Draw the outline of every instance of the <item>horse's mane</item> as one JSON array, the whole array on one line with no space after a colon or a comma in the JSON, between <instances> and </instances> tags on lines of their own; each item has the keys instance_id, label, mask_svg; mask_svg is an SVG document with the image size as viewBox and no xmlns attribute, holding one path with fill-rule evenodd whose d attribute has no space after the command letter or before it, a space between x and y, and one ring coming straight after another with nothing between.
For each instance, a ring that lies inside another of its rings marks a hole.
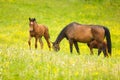
<instances>
[{"instance_id":1,"label":"horse's mane","mask_svg":"<svg viewBox=\"0 0 120 80\"><path fill-rule=\"evenodd\" d=\"M63 27L63 29L58 36L55 42L55 43L59 43L65 36L65 32L67 28L66 26L64 29Z\"/></svg>"},{"instance_id":2,"label":"horse's mane","mask_svg":"<svg viewBox=\"0 0 120 80\"><path fill-rule=\"evenodd\" d=\"M55 42L58 43L60 43L61 40L66 37L67 38L66 34L65 33L67 29L67 28L71 27L75 25L82 25L76 22L73 22L69 24L64 27L58 36Z\"/></svg>"}]
</instances>

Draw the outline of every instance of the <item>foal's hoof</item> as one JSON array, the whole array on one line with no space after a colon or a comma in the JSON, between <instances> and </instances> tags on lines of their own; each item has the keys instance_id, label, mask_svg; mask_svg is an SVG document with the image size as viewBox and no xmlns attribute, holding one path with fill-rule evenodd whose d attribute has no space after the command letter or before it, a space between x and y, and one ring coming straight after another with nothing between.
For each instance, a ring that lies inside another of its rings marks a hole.
<instances>
[{"instance_id":1,"label":"foal's hoof","mask_svg":"<svg viewBox=\"0 0 120 80\"><path fill-rule=\"evenodd\" d=\"M94 54L89 54L92 55Z\"/></svg>"}]
</instances>

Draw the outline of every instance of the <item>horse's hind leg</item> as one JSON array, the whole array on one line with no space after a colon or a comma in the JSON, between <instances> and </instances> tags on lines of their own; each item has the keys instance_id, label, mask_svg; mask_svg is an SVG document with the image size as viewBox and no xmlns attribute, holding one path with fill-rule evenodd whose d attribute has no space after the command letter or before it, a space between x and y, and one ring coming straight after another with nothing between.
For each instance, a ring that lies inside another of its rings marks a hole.
<instances>
[{"instance_id":1,"label":"horse's hind leg","mask_svg":"<svg viewBox=\"0 0 120 80\"><path fill-rule=\"evenodd\" d=\"M30 35L28 42L30 50L31 48L31 39L32 37Z\"/></svg>"},{"instance_id":2,"label":"horse's hind leg","mask_svg":"<svg viewBox=\"0 0 120 80\"><path fill-rule=\"evenodd\" d=\"M41 38L39 38L39 42L41 47L42 50L43 48L43 43Z\"/></svg>"},{"instance_id":3,"label":"horse's hind leg","mask_svg":"<svg viewBox=\"0 0 120 80\"><path fill-rule=\"evenodd\" d=\"M79 49L77 42L78 41L74 41L74 45L78 54L80 54Z\"/></svg>"}]
</instances>

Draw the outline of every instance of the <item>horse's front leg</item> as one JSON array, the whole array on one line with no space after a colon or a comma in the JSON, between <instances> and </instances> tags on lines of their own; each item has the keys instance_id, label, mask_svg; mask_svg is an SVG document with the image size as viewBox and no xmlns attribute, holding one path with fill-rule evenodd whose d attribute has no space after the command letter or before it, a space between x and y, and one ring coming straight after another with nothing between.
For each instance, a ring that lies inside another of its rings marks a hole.
<instances>
[{"instance_id":1,"label":"horse's front leg","mask_svg":"<svg viewBox=\"0 0 120 80\"><path fill-rule=\"evenodd\" d=\"M71 54L73 50L73 40L69 39L70 50Z\"/></svg>"},{"instance_id":2,"label":"horse's front leg","mask_svg":"<svg viewBox=\"0 0 120 80\"><path fill-rule=\"evenodd\" d=\"M37 49L37 42L38 38L36 36L35 38L35 49Z\"/></svg>"},{"instance_id":3,"label":"horse's front leg","mask_svg":"<svg viewBox=\"0 0 120 80\"><path fill-rule=\"evenodd\" d=\"M74 41L74 45L78 54L80 54L79 49L77 42L78 41Z\"/></svg>"},{"instance_id":4,"label":"horse's front leg","mask_svg":"<svg viewBox=\"0 0 120 80\"><path fill-rule=\"evenodd\" d=\"M31 39L32 37L30 35L28 42L29 47L31 50Z\"/></svg>"}]
</instances>

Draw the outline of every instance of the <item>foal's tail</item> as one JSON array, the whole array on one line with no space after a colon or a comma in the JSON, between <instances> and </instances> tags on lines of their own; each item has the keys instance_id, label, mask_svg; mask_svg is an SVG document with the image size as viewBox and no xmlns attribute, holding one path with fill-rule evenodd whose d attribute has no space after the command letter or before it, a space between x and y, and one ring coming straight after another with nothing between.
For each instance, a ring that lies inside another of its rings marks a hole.
<instances>
[{"instance_id":1,"label":"foal's tail","mask_svg":"<svg viewBox=\"0 0 120 80\"><path fill-rule=\"evenodd\" d=\"M111 56L112 50L111 47L112 49L111 39L110 32L108 28L104 27L103 27L105 31L105 34L107 42L107 43L108 52Z\"/></svg>"}]
</instances>

